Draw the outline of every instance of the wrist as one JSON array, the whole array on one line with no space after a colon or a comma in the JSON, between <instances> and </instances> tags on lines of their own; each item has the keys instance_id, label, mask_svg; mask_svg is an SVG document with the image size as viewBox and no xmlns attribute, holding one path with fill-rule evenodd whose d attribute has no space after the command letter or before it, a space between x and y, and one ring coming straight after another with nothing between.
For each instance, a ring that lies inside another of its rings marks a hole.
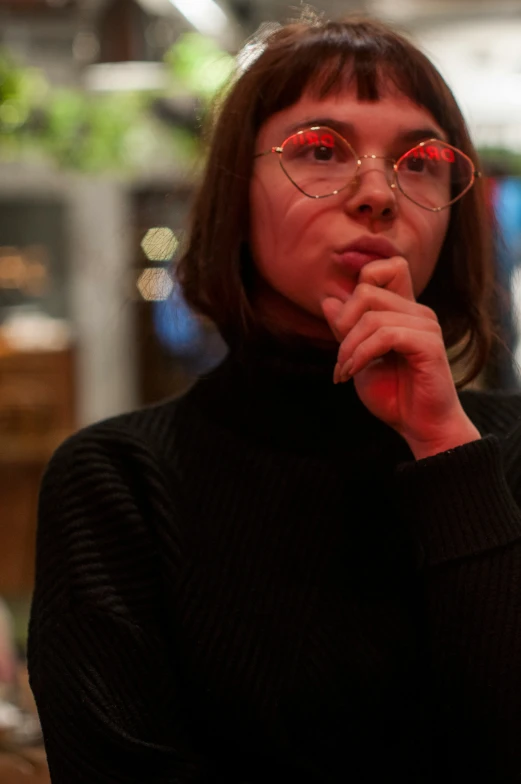
<instances>
[{"instance_id":1,"label":"wrist","mask_svg":"<svg viewBox=\"0 0 521 784\"><path fill-rule=\"evenodd\" d=\"M457 424L449 428L435 438L427 440L406 439L413 454L416 460L424 459L458 447L481 439L481 435L477 429L467 417L466 421Z\"/></svg>"}]
</instances>

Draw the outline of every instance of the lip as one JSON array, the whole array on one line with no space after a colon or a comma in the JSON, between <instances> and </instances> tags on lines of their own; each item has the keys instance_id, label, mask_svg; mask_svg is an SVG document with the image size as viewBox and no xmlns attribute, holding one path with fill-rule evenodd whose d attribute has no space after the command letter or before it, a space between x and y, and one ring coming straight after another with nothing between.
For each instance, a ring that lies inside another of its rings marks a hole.
<instances>
[{"instance_id":1,"label":"lip","mask_svg":"<svg viewBox=\"0 0 521 784\"><path fill-rule=\"evenodd\" d=\"M400 254L394 245L389 241L383 238L373 237L362 237L349 244L339 249L335 250L335 258L342 266L352 272L357 273L367 264L375 260L389 258Z\"/></svg>"}]
</instances>

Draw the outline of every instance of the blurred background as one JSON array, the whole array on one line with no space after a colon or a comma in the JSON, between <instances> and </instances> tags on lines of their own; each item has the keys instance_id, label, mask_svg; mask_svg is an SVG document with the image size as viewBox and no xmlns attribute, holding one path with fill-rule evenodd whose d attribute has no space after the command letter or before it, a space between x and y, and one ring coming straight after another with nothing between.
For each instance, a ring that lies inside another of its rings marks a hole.
<instances>
[{"instance_id":1,"label":"blurred background","mask_svg":"<svg viewBox=\"0 0 521 784\"><path fill-rule=\"evenodd\" d=\"M169 274L183 239L187 211L202 159L201 125L213 96L234 69L237 54L263 21L285 21L300 14L299 0L5 0L0 0L0 598L0 742L14 726L22 756L3 755L19 772L0 772L0 782L14 781L22 767L38 781L47 781L44 766L31 758L38 728L28 719L31 703L24 687L23 659L28 609L33 580L36 503L42 471L56 446L73 431L92 422L166 397L186 388L197 374L217 363L226 351L218 335L188 312ZM480 155L501 232L496 251L496 276L502 289L496 314L504 335L479 383L482 388L519 388L518 304L521 296L521 0L316 0L314 8L332 19L350 11L370 12L410 34L441 70L462 106Z\"/></svg>"}]
</instances>

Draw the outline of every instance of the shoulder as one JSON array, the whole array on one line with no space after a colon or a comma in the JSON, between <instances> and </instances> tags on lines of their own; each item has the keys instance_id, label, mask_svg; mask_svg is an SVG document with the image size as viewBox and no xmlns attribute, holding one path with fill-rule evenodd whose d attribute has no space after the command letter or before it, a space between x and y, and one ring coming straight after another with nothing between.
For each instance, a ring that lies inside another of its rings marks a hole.
<instances>
[{"instance_id":1,"label":"shoulder","mask_svg":"<svg viewBox=\"0 0 521 784\"><path fill-rule=\"evenodd\" d=\"M178 401L173 399L157 405L130 412L93 424L78 431L59 446L50 460L43 477L40 490L40 520L47 518L57 522L73 515L77 518L90 516L93 521L103 519L113 525L119 520L127 519L127 526L139 511L147 510L147 517L156 517L155 510L165 510L171 506L172 496L171 466L173 462L175 423Z\"/></svg>"},{"instance_id":2,"label":"shoulder","mask_svg":"<svg viewBox=\"0 0 521 784\"><path fill-rule=\"evenodd\" d=\"M55 452L49 463L46 474L55 473L63 479L62 471L80 465L83 470L96 471L99 462L111 461L114 466L119 462L129 465L133 462L144 463L160 462L168 459L169 451L172 447L171 439L178 406L178 400L170 400L155 405L118 415L95 423L79 430L64 441Z\"/></svg>"},{"instance_id":3,"label":"shoulder","mask_svg":"<svg viewBox=\"0 0 521 784\"><path fill-rule=\"evenodd\" d=\"M180 398L174 398L149 406L127 412L99 421L81 429L67 440L60 448L74 449L78 442L91 441L121 443L138 442L151 448L161 450L167 448L168 442L168 431L175 419L177 410L180 402Z\"/></svg>"},{"instance_id":4,"label":"shoulder","mask_svg":"<svg viewBox=\"0 0 521 784\"><path fill-rule=\"evenodd\" d=\"M179 517L174 512L172 482L169 476L164 431L175 416L176 400L115 417L84 428L65 441L53 455L41 483L38 518L37 555L37 583L60 585L79 600L93 602L97 607L124 612L135 595L135 585L140 586L140 601L153 596L156 589L157 551L166 552L160 540L167 536L170 562L174 563L179 550Z\"/></svg>"}]
</instances>

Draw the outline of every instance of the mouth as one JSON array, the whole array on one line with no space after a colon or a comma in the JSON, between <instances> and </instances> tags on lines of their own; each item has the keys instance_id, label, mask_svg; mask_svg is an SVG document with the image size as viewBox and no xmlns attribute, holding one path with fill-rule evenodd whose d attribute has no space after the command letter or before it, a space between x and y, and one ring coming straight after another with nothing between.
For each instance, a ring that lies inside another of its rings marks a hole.
<instances>
[{"instance_id":1,"label":"mouth","mask_svg":"<svg viewBox=\"0 0 521 784\"><path fill-rule=\"evenodd\" d=\"M334 255L336 261L345 269L353 273L358 274L363 267L372 261L389 258L393 256L401 255L394 245L384 238L367 237L365 238L360 238L352 243L339 249L335 250Z\"/></svg>"}]
</instances>

